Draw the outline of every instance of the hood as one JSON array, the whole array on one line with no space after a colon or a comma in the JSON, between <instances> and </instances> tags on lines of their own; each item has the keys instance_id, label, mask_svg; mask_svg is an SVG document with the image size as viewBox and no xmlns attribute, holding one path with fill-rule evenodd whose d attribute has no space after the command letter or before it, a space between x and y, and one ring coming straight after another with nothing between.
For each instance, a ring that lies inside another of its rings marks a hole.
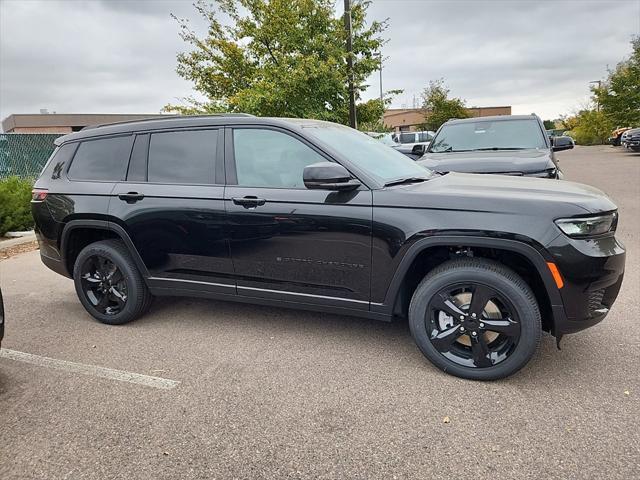
<instances>
[{"instance_id":1,"label":"hood","mask_svg":"<svg viewBox=\"0 0 640 480\"><path fill-rule=\"evenodd\" d=\"M405 206L441 209L547 216L556 218L615 210L617 207L605 193L591 186L567 181L496 175L479 175L456 173L450 173L424 182L388 187L389 195L384 195L385 203L390 202L389 206Z\"/></svg>"},{"instance_id":2,"label":"hood","mask_svg":"<svg viewBox=\"0 0 640 480\"><path fill-rule=\"evenodd\" d=\"M529 149L525 150L489 151L454 152L444 153L427 153L418 160L420 164L432 170L443 173L448 172L483 173L520 173L524 174L544 171L555 166L549 149Z\"/></svg>"}]
</instances>

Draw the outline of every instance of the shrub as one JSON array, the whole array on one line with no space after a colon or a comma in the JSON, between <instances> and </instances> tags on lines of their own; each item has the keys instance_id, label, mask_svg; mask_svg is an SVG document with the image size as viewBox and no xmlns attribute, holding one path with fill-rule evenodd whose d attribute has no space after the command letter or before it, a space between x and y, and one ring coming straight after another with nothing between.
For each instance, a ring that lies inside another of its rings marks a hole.
<instances>
[{"instance_id":1,"label":"shrub","mask_svg":"<svg viewBox=\"0 0 640 480\"><path fill-rule=\"evenodd\" d=\"M32 182L15 176L0 180L0 237L9 231L20 231L32 229L34 224L31 212L30 202L31 198Z\"/></svg>"}]
</instances>

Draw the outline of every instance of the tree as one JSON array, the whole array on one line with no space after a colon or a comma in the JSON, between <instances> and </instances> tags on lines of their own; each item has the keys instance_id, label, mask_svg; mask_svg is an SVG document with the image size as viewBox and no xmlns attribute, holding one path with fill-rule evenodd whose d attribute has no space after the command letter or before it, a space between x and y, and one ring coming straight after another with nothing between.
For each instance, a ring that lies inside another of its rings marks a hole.
<instances>
[{"instance_id":1,"label":"tree","mask_svg":"<svg viewBox=\"0 0 640 480\"><path fill-rule=\"evenodd\" d=\"M430 81L428 87L424 89L422 94L423 104L422 108L425 112L425 122L421 126L423 129L436 131L443 123L452 118L468 118L470 115L465 106L465 101L459 98L449 98L450 89L445 86L444 79L439 79L434 81Z\"/></svg>"},{"instance_id":2,"label":"tree","mask_svg":"<svg viewBox=\"0 0 640 480\"><path fill-rule=\"evenodd\" d=\"M640 126L640 35L632 40L632 53L629 58L619 63L614 69L609 71L608 78L598 87L593 87L594 99L607 117L613 126Z\"/></svg>"},{"instance_id":3,"label":"tree","mask_svg":"<svg viewBox=\"0 0 640 480\"><path fill-rule=\"evenodd\" d=\"M192 98L183 99L183 105L166 105L163 110L186 114L220 112L244 112L262 116L316 118L347 124L348 120L348 98L345 31L342 18L334 16L334 0L213 0L213 6L200 0L194 5L198 13L208 22L208 34L202 38L189 28L188 20L175 18L179 22L181 38L191 46L191 50L178 55L177 73L182 77L193 82L195 89L208 99L199 103ZM380 58L376 55L385 41L381 35L387 27L387 21L366 23L366 14L370 1L356 2L352 7L354 74L357 98L366 88L365 79L379 67ZM370 121L371 105L361 104L359 108L364 116L361 121ZM232 20L230 26L221 22L219 14Z\"/></svg>"},{"instance_id":4,"label":"tree","mask_svg":"<svg viewBox=\"0 0 640 480\"><path fill-rule=\"evenodd\" d=\"M551 130L556 128L555 123L553 120L544 120L543 122L545 130Z\"/></svg>"},{"instance_id":5,"label":"tree","mask_svg":"<svg viewBox=\"0 0 640 480\"><path fill-rule=\"evenodd\" d=\"M611 121L602 110L590 109L580 110L576 115L569 117L563 117L563 126L569 130L571 135L579 144L584 145L604 144L609 136L613 128Z\"/></svg>"}]
</instances>

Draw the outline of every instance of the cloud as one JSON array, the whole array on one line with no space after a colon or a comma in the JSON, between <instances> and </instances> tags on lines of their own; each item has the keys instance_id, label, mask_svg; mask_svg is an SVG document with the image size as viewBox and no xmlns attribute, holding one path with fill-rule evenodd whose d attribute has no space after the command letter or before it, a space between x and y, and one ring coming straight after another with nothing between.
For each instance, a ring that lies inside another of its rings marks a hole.
<instances>
[{"instance_id":1,"label":"cloud","mask_svg":"<svg viewBox=\"0 0 640 480\"><path fill-rule=\"evenodd\" d=\"M384 89L404 89L405 93L396 99L396 106L411 106L413 99L430 80L444 77L454 95L465 98L470 106L513 105L515 114L536 112L547 119L580 106L589 97L588 82L605 77L607 65L613 66L630 52L630 35L640 33L640 2L633 0L613 3L604 1L374 1L370 10L370 19L390 19L383 75ZM202 32L206 28L188 1L172 0L19 1L3 0L0 4L0 119L12 113L33 113L44 107L56 112L157 113L164 104L193 93L191 84L175 74L177 53L187 48L178 35L178 28L170 13L191 19L193 27ZM378 90L378 77L374 74L366 98L376 97ZM335 7L341 13L341 1Z\"/></svg>"}]
</instances>

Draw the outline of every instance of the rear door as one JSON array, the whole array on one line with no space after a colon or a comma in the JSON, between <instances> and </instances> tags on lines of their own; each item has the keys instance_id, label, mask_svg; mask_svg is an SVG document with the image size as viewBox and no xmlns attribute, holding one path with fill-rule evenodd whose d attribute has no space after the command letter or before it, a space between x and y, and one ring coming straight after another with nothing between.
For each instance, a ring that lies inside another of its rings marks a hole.
<instances>
[{"instance_id":1,"label":"rear door","mask_svg":"<svg viewBox=\"0 0 640 480\"><path fill-rule=\"evenodd\" d=\"M227 187L225 193L225 204L230 224L231 250L239 295L365 310L369 308L371 247L372 203L371 191L364 186L357 190L346 192L306 189L303 182L303 168L311 164L331 160L305 139L287 130L264 127L227 128L226 147Z\"/></svg>"},{"instance_id":2,"label":"rear door","mask_svg":"<svg viewBox=\"0 0 640 480\"><path fill-rule=\"evenodd\" d=\"M235 290L224 207L224 167L223 163L224 131L221 127L140 133L136 135L126 180L117 184L110 205L110 215L120 221L126 229L152 278L151 286L171 288L185 288L235 294Z\"/></svg>"}]
</instances>

